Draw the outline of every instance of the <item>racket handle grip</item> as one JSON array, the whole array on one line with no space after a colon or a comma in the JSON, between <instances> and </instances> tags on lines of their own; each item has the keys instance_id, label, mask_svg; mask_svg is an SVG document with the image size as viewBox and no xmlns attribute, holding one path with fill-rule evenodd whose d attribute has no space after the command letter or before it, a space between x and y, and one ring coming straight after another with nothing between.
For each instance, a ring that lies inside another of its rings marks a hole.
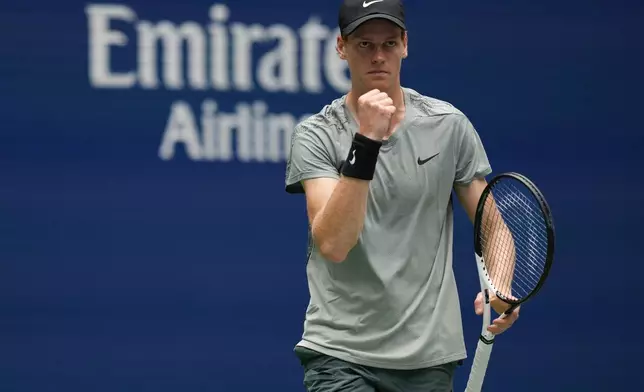
<instances>
[{"instance_id":1,"label":"racket handle grip","mask_svg":"<svg viewBox=\"0 0 644 392\"><path fill-rule=\"evenodd\" d=\"M471 371L465 391L468 392L480 392L482 388L493 345L493 340L489 340L480 338L478 342Z\"/></svg>"}]
</instances>

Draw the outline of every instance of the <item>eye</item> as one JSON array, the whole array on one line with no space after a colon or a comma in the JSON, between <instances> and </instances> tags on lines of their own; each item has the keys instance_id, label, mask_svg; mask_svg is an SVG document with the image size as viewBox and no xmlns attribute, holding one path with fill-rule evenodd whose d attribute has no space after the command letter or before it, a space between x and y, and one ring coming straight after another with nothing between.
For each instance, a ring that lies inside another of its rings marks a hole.
<instances>
[{"instance_id":1,"label":"eye","mask_svg":"<svg viewBox=\"0 0 644 392\"><path fill-rule=\"evenodd\" d=\"M368 47L370 43L366 41L362 41L358 43L359 47L363 48L367 48Z\"/></svg>"},{"instance_id":2,"label":"eye","mask_svg":"<svg viewBox=\"0 0 644 392\"><path fill-rule=\"evenodd\" d=\"M397 45L397 42L395 41L387 41L386 44L388 47L393 47Z\"/></svg>"}]
</instances>

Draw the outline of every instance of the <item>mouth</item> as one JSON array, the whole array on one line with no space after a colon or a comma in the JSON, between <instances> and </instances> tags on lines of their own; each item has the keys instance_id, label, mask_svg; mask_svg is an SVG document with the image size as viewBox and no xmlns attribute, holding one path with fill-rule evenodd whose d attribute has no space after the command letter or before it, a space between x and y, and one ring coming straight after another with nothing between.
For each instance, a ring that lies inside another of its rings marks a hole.
<instances>
[{"instance_id":1,"label":"mouth","mask_svg":"<svg viewBox=\"0 0 644 392\"><path fill-rule=\"evenodd\" d=\"M388 73L387 71L377 70L373 70L368 72L369 75L382 76L388 75Z\"/></svg>"}]
</instances>

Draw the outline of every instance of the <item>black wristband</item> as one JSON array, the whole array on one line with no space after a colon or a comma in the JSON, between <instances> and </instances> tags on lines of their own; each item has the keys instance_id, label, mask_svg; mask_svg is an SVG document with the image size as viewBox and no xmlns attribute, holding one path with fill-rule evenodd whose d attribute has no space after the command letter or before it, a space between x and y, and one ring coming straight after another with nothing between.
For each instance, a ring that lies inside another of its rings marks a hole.
<instances>
[{"instance_id":1,"label":"black wristband","mask_svg":"<svg viewBox=\"0 0 644 392\"><path fill-rule=\"evenodd\" d=\"M368 138L356 132L345 163L342 168L342 173L344 176L356 178L364 180L372 180L374 175L377 160L382 142Z\"/></svg>"}]
</instances>

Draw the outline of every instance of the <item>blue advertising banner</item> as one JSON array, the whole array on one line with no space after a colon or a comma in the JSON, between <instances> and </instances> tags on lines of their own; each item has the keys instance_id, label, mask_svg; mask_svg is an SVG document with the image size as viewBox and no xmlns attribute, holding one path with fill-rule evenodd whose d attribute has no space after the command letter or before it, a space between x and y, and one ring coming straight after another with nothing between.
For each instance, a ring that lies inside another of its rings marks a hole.
<instances>
[{"instance_id":1,"label":"blue advertising banner","mask_svg":"<svg viewBox=\"0 0 644 392\"><path fill-rule=\"evenodd\" d=\"M302 370L292 350L300 337L309 296L306 279L307 223L304 197L284 192L285 165L294 126L350 89L350 73L336 52L338 2L240 1L9 1L0 4L0 167L0 392L229 391L303 391ZM481 136L495 174L510 170L526 174L542 189L553 210L558 238L554 265L544 290L522 309L519 322L496 341L484 389L501 392L637 390L643 386L637 374L644 347L639 337L638 302L644 271L637 248L643 216L644 187L637 177L642 165L638 154L642 149L641 92L644 87L644 7L641 2L481 2L466 0L447 3L408 0L409 57L403 61L402 85L451 103L467 115ZM472 226L456 204L454 261L469 359L456 372L455 391L465 387L481 324L472 304L479 287L473 252Z\"/></svg>"}]
</instances>

